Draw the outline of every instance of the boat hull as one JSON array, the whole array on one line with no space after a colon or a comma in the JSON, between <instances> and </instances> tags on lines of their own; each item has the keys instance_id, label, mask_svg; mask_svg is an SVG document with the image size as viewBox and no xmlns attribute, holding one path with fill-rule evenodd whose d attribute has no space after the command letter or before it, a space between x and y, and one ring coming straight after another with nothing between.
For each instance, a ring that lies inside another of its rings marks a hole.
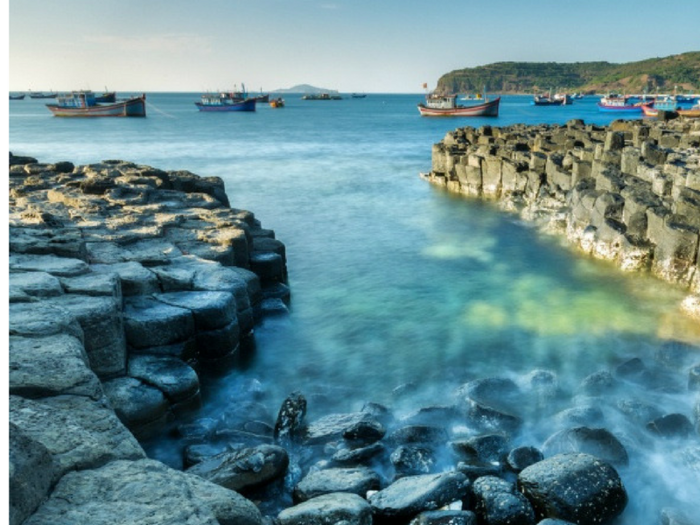
<instances>
[{"instance_id":1,"label":"boat hull","mask_svg":"<svg viewBox=\"0 0 700 525\"><path fill-rule=\"evenodd\" d=\"M243 101L219 104L204 104L201 102L195 102L195 104L200 111L211 112L219 112L242 111L252 112L256 110L256 99L248 99Z\"/></svg>"},{"instance_id":2,"label":"boat hull","mask_svg":"<svg viewBox=\"0 0 700 525\"><path fill-rule=\"evenodd\" d=\"M677 110L677 113L681 116L688 118L700 118L700 108L693 108L689 109L681 109Z\"/></svg>"},{"instance_id":3,"label":"boat hull","mask_svg":"<svg viewBox=\"0 0 700 525\"><path fill-rule=\"evenodd\" d=\"M418 104L418 109L421 115L433 117L442 116L446 117L455 116L471 116L475 117L484 116L488 116L497 117L499 109L500 97L485 103L467 106L457 106L453 108L431 108L422 103Z\"/></svg>"},{"instance_id":4,"label":"boat hull","mask_svg":"<svg viewBox=\"0 0 700 525\"><path fill-rule=\"evenodd\" d=\"M632 113L636 112L638 113L642 111L642 105L618 105L620 106L612 105L608 105L597 103L598 110L604 112L618 112L620 113L625 112Z\"/></svg>"},{"instance_id":5,"label":"boat hull","mask_svg":"<svg viewBox=\"0 0 700 525\"><path fill-rule=\"evenodd\" d=\"M105 104L82 107L65 107L55 104L47 104L48 109L57 117L146 117L145 94L141 96L110 104Z\"/></svg>"}]
</instances>

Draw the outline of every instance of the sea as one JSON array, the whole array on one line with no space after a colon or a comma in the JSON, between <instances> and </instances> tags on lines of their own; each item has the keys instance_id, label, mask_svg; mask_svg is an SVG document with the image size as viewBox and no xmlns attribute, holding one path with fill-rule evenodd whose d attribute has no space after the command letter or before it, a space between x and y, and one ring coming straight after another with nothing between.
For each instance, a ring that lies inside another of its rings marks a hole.
<instances>
[{"instance_id":1,"label":"sea","mask_svg":"<svg viewBox=\"0 0 700 525\"><path fill-rule=\"evenodd\" d=\"M250 211L286 245L291 300L288 314L264 319L255 329L254 343L236 364L211 376L203 387L202 416L262 394L275 410L291 392L300 391L308 400L307 420L333 412L352 412L370 401L392 405L401 394L410 400L401 407L407 413L419 406L449 404L458 386L474 378L506 377L522 383L539 370L553 373L569 407L596 407L597 401L582 394L580 385L589 375L610 370L636 356L651 367L659 356L700 344L700 330L678 312L684 291L644 275L624 273L609 263L594 260L491 204L446 193L421 179L418 174L431 170L431 146L457 127L506 126L519 123L561 125L572 119L604 126L620 116L597 111L596 97L586 97L568 106L535 107L528 96L502 96L499 117L422 118L416 110L423 94L369 94L364 98L321 101L302 100L300 95L286 94L283 109L259 103L256 112L207 113L197 111L198 93L147 93L147 118L75 119L53 117L41 99L9 102L9 150L16 155L30 155L45 163L68 161L82 165L116 158L167 170L188 170L198 175L222 177L232 206ZM619 523L652 523L661 506L700 507L700 477L673 454L698 443L698 436L670 443L649 437L643 444L627 436L621 413L606 407L599 425L611 429L632 450L630 467L619 470L630 494L630 503ZM663 413L682 412L692 419L694 396L686 392L655 392L652 399L631 387L627 397L653 404ZM552 415L545 409L527 423L518 443L540 446L552 427ZM181 468L178 446L164 436L144 444L150 456Z\"/></svg>"}]
</instances>

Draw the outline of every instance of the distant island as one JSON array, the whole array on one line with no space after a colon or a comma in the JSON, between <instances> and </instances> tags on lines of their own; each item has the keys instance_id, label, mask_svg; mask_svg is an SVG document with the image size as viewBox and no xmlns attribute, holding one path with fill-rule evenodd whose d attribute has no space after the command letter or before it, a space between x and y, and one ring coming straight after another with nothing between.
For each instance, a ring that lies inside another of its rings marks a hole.
<instances>
[{"instance_id":1,"label":"distant island","mask_svg":"<svg viewBox=\"0 0 700 525\"><path fill-rule=\"evenodd\" d=\"M299 84L287 89L279 89L271 91L271 93L280 94L319 94L323 93L336 94L339 92L338 91L325 88L321 88L313 86L306 84Z\"/></svg>"},{"instance_id":2,"label":"distant island","mask_svg":"<svg viewBox=\"0 0 700 525\"><path fill-rule=\"evenodd\" d=\"M613 91L630 93L657 92L700 92L700 50L662 58L652 58L641 61L619 64L604 62L585 62L567 63L545 62L500 62L478 67L456 70L442 76L438 81L436 92L471 93L481 92L485 86L487 91L507 94L530 93L557 90L592 94Z\"/></svg>"}]
</instances>

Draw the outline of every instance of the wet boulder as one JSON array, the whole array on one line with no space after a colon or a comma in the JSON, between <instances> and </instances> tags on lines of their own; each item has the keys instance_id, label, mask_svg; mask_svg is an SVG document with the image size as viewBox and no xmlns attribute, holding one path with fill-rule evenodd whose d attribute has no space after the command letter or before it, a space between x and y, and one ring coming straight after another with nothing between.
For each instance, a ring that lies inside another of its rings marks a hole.
<instances>
[{"instance_id":1,"label":"wet boulder","mask_svg":"<svg viewBox=\"0 0 700 525\"><path fill-rule=\"evenodd\" d=\"M499 463L503 461L508 451L508 440L505 436L498 434L486 434L463 440L452 441L450 445L459 458L468 461L478 461L486 463L495 462Z\"/></svg>"},{"instance_id":2,"label":"wet boulder","mask_svg":"<svg viewBox=\"0 0 700 525\"><path fill-rule=\"evenodd\" d=\"M306 428L304 435L304 440L306 444L321 444L340 439L349 429L353 428L367 417L366 413L360 412L351 413L331 414L320 418L309 423Z\"/></svg>"},{"instance_id":3,"label":"wet boulder","mask_svg":"<svg viewBox=\"0 0 700 525\"><path fill-rule=\"evenodd\" d=\"M410 476L399 479L384 489L370 496L369 501L376 516L383 518L408 518L422 511L438 509L444 505L463 498L467 495L469 483L465 475L457 472L445 472L445 473Z\"/></svg>"},{"instance_id":4,"label":"wet boulder","mask_svg":"<svg viewBox=\"0 0 700 525\"><path fill-rule=\"evenodd\" d=\"M471 487L474 498L474 508L481 522L491 525L536 525L535 513L530 503L516 488L514 484L494 476L484 476L476 480Z\"/></svg>"},{"instance_id":5,"label":"wet boulder","mask_svg":"<svg viewBox=\"0 0 700 525\"><path fill-rule=\"evenodd\" d=\"M472 380L461 386L458 392L459 396L467 400L470 400L482 406L490 408L500 412L515 413L521 400L521 393L520 389L514 381L508 378L494 377Z\"/></svg>"},{"instance_id":6,"label":"wet boulder","mask_svg":"<svg viewBox=\"0 0 700 525\"><path fill-rule=\"evenodd\" d=\"M409 475L426 474L432 472L436 462L435 453L431 448L420 446L401 445L394 450L390 456L390 460L394 467L398 477Z\"/></svg>"},{"instance_id":7,"label":"wet boulder","mask_svg":"<svg viewBox=\"0 0 700 525\"><path fill-rule=\"evenodd\" d=\"M523 446L512 449L508 454L506 460L506 464L512 471L517 473L520 472L529 466L534 464L544 459L544 456L540 450L535 447L529 446Z\"/></svg>"},{"instance_id":8,"label":"wet boulder","mask_svg":"<svg viewBox=\"0 0 700 525\"><path fill-rule=\"evenodd\" d=\"M674 438L679 437L688 438L693 432L693 425L687 416L678 413L674 413L661 416L649 422L646 427L652 434L664 438Z\"/></svg>"},{"instance_id":9,"label":"wet boulder","mask_svg":"<svg viewBox=\"0 0 700 525\"><path fill-rule=\"evenodd\" d=\"M583 525L591 525L607 523L622 513L628 502L627 492L617 471L608 463L588 454L567 453L557 455L539 462L523 470L518 476L517 486L531 503L539 519L550 518L557 518Z\"/></svg>"},{"instance_id":10,"label":"wet boulder","mask_svg":"<svg viewBox=\"0 0 700 525\"><path fill-rule=\"evenodd\" d=\"M256 447L248 448L232 452L225 452L209 458L195 465L187 470L189 474L194 474L223 487L238 491L265 484L283 475L289 463L289 458L285 449L274 445L261 445Z\"/></svg>"},{"instance_id":11,"label":"wet boulder","mask_svg":"<svg viewBox=\"0 0 700 525\"><path fill-rule=\"evenodd\" d=\"M371 462L374 458L383 454L386 450L383 444L379 442L377 442L370 445L353 449L349 448L341 448L334 453L332 457L332 462L337 465L348 466L353 466L362 465Z\"/></svg>"},{"instance_id":12,"label":"wet boulder","mask_svg":"<svg viewBox=\"0 0 700 525\"><path fill-rule=\"evenodd\" d=\"M329 525L334 524L355 525L372 525L372 510L369 504L362 498L356 494L344 493L333 493L319 496L284 510L278 514L277 520L280 525Z\"/></svg>"},{"instance_id":13,"label":"wet boulder","mask_svg":"<svg viewBox=\"0 0 700 525\"><path fill-rule=\"evenodd\" d=\"M547 456L564 453L575 452L590 454L617 466L626 466L629 462L628 454L623 444L607 429L601 428L577 427L560 431L554 434L546 440L543 446L543 453Z\"/></svg>"},{"instance_id":14,"label":"wet boulder","mask_svg":"<svg viewBox=\"0 0 700 525\"><path fill-rule=\"evenodd\" d=\"M299 501L306 501L321 495L333 493L352 493L364 497L369 490L378 490L380 485L380 479L378 474L369 468L329 468L310 472L294 487L294 500Z\"/></svg>"},{"instance_id":15,"label":"wet boulder","mask_svg":"<svg viewBox=\"0 0 700 525\"><path fill-rule=\"evenodd\" d=\"M444 443L447 439L447 433L444 428L426 425L409 425L398 428L387 436L387 440L392 443L398 444L423 443Z\"/></svg>"},{"instance_id":16,"label":"wet boulder","mask_svg":"<svg viewBox=\"0 0 700 525\"><path fill-rule=\"evenodd\" d=\"M357 445L361 446L370 444L380 440L384 437L386 431L383 425L377 420L370 417L366 417L347 428L343 432L343 438L352 445Z\"/></svg>"},{"instance_id":17,"label":"wet boulder","mask_svg":"<svg viewBox=\"0 0 700 525\"><path fill-rule=\"evenodd\" d=\"M299 392L292 392L285 400L280 408L274 430L274 437L277 442L284 443L292 441L298 438L301 431L306 412L307 402L305 397Z\"/></svg>"}]
</instances>

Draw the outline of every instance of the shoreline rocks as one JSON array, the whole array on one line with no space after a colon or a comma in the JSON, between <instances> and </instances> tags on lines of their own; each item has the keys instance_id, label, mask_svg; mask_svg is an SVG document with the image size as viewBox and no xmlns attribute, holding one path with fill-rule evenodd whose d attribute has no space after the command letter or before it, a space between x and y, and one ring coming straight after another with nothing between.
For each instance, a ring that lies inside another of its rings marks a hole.
<instances>
[{"instance_id":1,"label":"shoreline rocks","mask_svg":"<svg viewBox=\"0 0 700 525\"><path fill-rule=\"evenodd\" d=\"M182 447L182 471L148 458L137 439L147 436L199 402L199 369L235 358L261 315L281 315L287 297L284 246L248 212L230 209L221 182L114 160L88 166L46 164L10 156L10 525L71 525L188 523L194 525L290 525L314 523L385 524L446 524L565 522L602 523L623 512L628 500L643 497L627 486L648 464L643 451L650 447L698 487L700 414L697 349L672 344L647 364L636 357L584 380L586 388L567 398L553 372L537 370L515 377L464 378L451 385L446 378L439 406L422 405L411 414L369 401L359 410L308 417L303 384L276 408L254 380L241 387L240 397L210 417L190 417L175 428ZM669 498L657 521L683 515L683 505ZM402 407L412 390L396 387L394 391ZM595 511L577 506L577 501L592 502ZM612 389L613 382L630 386L627 391ZM564 497L550 486L566 486ZM602 203L615 208L613 197Z\"/></svg>"},{"instance_id":2,"label":"shoreline rocks","mask_svg":"<svg viewBox=\"0 0 700 525\"><path fill-rule=\"evenodd\" d=\"M78 167L69 162L47 164L10 154L9 187L10 378L11 524L68 523L160 523L164 522L261 524L262 517L256 506L234 492L147 459L137 440L159 430L179 412L199 405L199 367L234 358L264 311L265 287L272 287L277 297L288 298L284 245L249 212L231 208L221 179L201 177L185 171L166 171L116 160ZM113 493L102 501L93 500L100 490Z\"/></svg>"},{"instance_id":3,"label":"shoreline rocks","mask_svg":"<svg viewBox=\"0 0 700 525\"><path fill-rule=\"evenodd\" d=\"M431 172L421 175L432 183L468 197L494 201L502 208L536 224L541 230L559 235L590 256L610 261L625 271L643 271L688 290L689 295L680 308L693 319L700 320L700 273L698 269L698 252L700 236L700 122L683 119L668 121L617 120L605 127L589 125L577 119L562 125L515 125L503 127L460 128L448 133L441 142L433 146Z\"/></svg>"}]
</instances>

